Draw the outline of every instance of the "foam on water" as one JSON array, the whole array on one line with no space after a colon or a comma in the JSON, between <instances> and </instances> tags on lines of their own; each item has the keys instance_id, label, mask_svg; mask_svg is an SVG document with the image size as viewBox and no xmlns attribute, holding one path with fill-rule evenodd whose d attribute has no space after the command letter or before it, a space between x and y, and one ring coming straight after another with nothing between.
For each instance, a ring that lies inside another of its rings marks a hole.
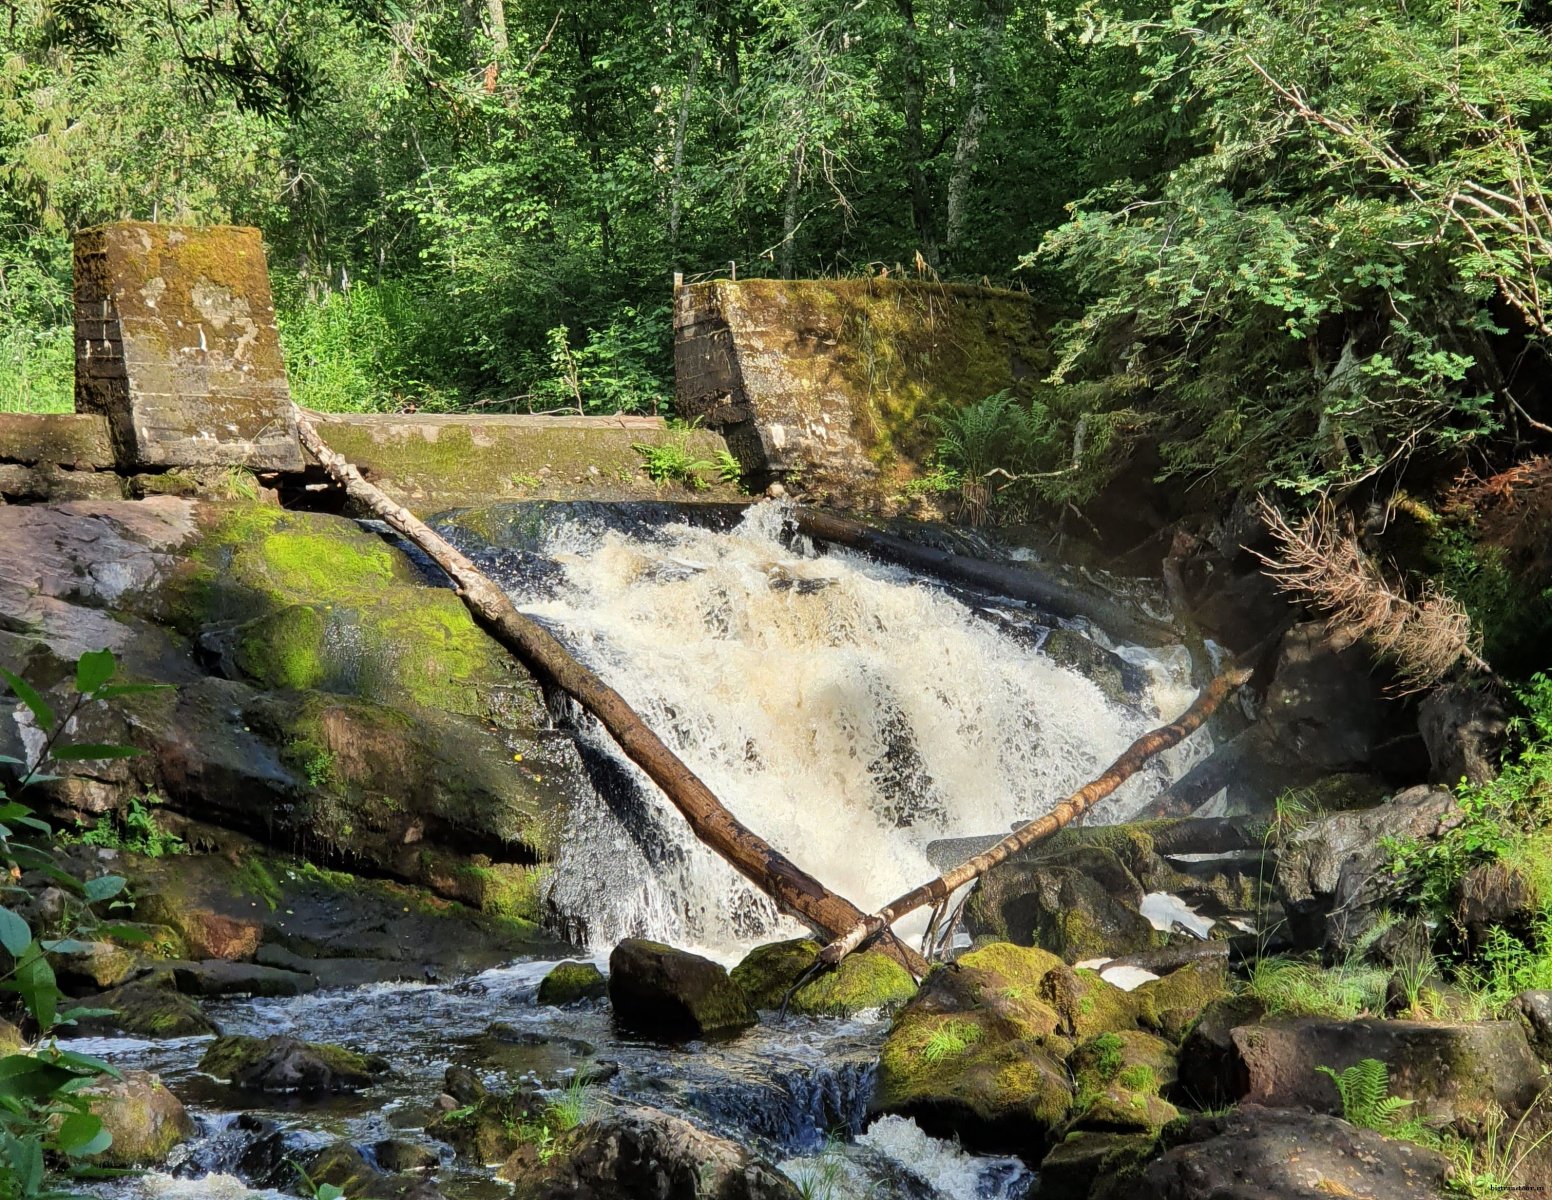
<instances>
[{"instance_id":1,"label":"foam on water","mask_svg":"<svg viewBox=\"0 0 1552 1200\"><path fill-rule=\"evenodd\" d=\"M982 618L955 596L908 573L844 553L821 555L783 541L784 507L761 503L730 533L677 524L635 537L598 523L562 522L550 529L542 554L561 568L539 581L505 579L517 603L552 627L630 703L743 822L824 883L867 909L934 875L923 848L932 839L997 832L1038 814L1103 768L1156 719L1109 703L1093 682L1042 654L1037 641ZM789 928L766 901L691 836L682 819L601 732L582 730L597 752L638 785L636 798L580 796L564 833L551 899L573 937L605 949L623 936L642 935L729 954ZM1143 653L1156 682L1154 702L1172 718L1189 700L1188 660ZM1158 788L1137 781L1117 802L1123 809Z\"/></svg>"}]
</instances>

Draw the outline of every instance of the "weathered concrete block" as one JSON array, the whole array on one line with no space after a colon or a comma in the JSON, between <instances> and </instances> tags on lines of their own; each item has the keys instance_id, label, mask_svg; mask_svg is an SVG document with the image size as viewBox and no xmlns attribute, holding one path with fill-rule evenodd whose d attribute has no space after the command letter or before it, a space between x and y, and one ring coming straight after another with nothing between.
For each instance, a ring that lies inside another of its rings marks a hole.
<instances>
[{"instance_id":1,"label":"weathered concrete block","mask_svg":"<svg viewBox=\"0 0 1552 1200\"><path fill-rule=\"evenodd\" d=\"M76 410L107 416L121 466L129 468L244 464L258 469L299 470L304 463L294 425L260 234L256 229L235 227L190 228L127 221L86 230L77 237L75 252Z\"/></svg>"},{"instance_id":2,"label":"weathered concrete block","mask_svg":"<svg viewBox=\"0 0 1552 1200\"><path fill-rule=\"evenodd\" d=\"M935 448L936 430L929 418L1017 386L1032 391L1048 369L1047 318L1024 294L988 288L874 279L795 281L712 281L679 289L674 306L677 412L723 432L746 471L769 478L801 474L807 487L865 504L871 480L909 474Z\"/></svg>"},{"instance_id":3,"label":"weathered concrete block","mask_svg":"<svg viewBox=\"0 0 1552 1200\"><path fill-rule=\"evenodd\" d=\"M115 460L106 420L98 413L55 413L41 414L0 414L0 462L32 465L42 463L58 464L80 470L106 470L113 468Z\"/></svg>"}]
</instances>

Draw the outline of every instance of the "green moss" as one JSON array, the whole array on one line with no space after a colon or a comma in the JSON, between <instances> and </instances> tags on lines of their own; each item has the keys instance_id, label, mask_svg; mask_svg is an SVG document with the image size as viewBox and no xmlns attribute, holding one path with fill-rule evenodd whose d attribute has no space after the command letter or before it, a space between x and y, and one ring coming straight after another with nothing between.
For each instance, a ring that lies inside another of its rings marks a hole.
<instances>
[{"instance_id":1,"label":"green moss","mask_svg":"<svg viewBox=\"0 0 1552 1200\"><path fill-rule=\"evenodd\" d=\"M552 873L552 867L500 863L487 866L472 864L458 868L460 888L471 905L484 913L535 924L540 920L543 887Z\"/></svg>"},{"instance_id":2,"label":"green moss","mask_svg":"<svg viewBox=\"0 0 1552 1200\"><path fill-rule=\"evenodd\" d=\"M595 999L604 997L607 993L607 982L596 966L591 963L575 962L563 962L554 967L542 980L538 988L537 1001L540 1005L566 1005L582 999Z\"/></svg>"},{"instance_id":3,"label":"green moss","mask_svg":"<svg viewBox=\"0 0 1552 1200\"><path fill-rule=\"evenodd\" d=\"M303 605L293 605L249 623L241 630L236 649L236 663L245 674L275 687L300 690L319 686L326 679L323 657L326 622L321 612Z\"/></svg>"},{"instance_id":4,"label":"green moss","mask_svg":"<svg viewBox=\"0 0 1552 1200\"><path fill-rule=\"evenodd\" d=\"M1077 1090L1071 1121L1093 1128L1120 1129L1151 1129L1160 1127L1178 1115L1175 1109L1161 1098L1160 1093L1177 1076L1173 1049L1163 1040L1145 1032L1132 1030L1100 1035L1077 1047L1069 1062Z\"/></svg>"},{"instance_id":5,"label":"green moss","mask_svg":"<svg viewBox=\"0 0 1552 1200\"><path fill-rule=\"evenodd\" d=\"M1151 980L1137 987L1131 994L1138 1004L1140 1022L1174 1040L1181 1039L1207 1005L1230 994L1226 958L1193 961L1158 980Z\"/></svg>"},{"instance_id":6,"label":"green moss","mask_svg":"<svg viewBox=\"0 0 1552 1200\"><path fill-rule=\"evenodd\" d=\"M275 911L282 897L282 889L263 860L255 856L244 855L232 877L232 895L240 897L252 897L262 901L270 911Z\"/></svg>"},{"instance_id":7,"label":"green moss","mask_svg":"<svg viewBox=\"0 0 1552 1200\"><path fill-rule=\"evenodd\" d=\"M814 965L821 947L816 940L804 938L756 946L730 972L731 978L742 987L754 1008L768 1010L778 1008L800 976Z\"/></svg>"},{"instance_id":8,"label":"green moss","mask_svg":"<svg viewBox=\"0 0 1552 1200\"><path fill-rule=\"evenodd\" d=\"M1041 995L1059 1014L1062 1032L1081 1040L1105 1033L1117 1033L1136 1029L1144 1010L1136 996L1112 985L1090 970L1073 970L1065 967L1059 971L1052 971L1042 980Z\"/></svg>"},{"instance_id":9,"label":"green moss","mask_svg":"<svg viewBox=\"0 0 1552 1200\"><path fill-rule=\"evenodd\" d=\"M219 1079L233 1080L264 1059L272 1050L277 1040L238 1035L217 1037L209 1046L200 1061L198 1069ZM387 1062L376 1055L365 1055L333 1043L305 1043L306 1049L332 1073L345 1080L365 1081L387 1071Z\"/></svg>"},{"instance_id":10,"label":"green moss","mask_svg":"<svg viewBox=\"0 0 1552 1200\"><path fill-rule=\"evenodd\" d=\"M756 947L731 972L732 979L741 986L756 1009L778 1009L785 1001L790 1014L844 1018L875 1009L892 1010L911 998L917 987L909 972L886 955L876 951L864 951L847 956L836 969L819 972L793 992L798 980L814 966L821 946L811 939L797 939Z\"/></svg>"}]
</instances>

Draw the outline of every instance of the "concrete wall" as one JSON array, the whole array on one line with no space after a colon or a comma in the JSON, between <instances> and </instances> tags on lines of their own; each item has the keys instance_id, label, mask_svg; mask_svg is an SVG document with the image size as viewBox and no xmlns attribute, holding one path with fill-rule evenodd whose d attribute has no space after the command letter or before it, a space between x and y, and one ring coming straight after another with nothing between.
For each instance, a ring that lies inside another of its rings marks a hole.
<instances>
[{"instance_id":1,"label":"concrete wall","mask_svg":"<svg viewBox=\"0 0 1552 1200\"><path fill-rule=\"evenodd\" d=\"M1033 390L1049 367L1046 332L1050 321L1024 294L987 288L875 279L816 281L717 281L680 288L675 301L675 346L678 412L723 432L746 469L772 479L799 475L807 488L854 502L870 487L912 474L936 443L932 417L1007 388Z\"/></svg>"}]
</instances>

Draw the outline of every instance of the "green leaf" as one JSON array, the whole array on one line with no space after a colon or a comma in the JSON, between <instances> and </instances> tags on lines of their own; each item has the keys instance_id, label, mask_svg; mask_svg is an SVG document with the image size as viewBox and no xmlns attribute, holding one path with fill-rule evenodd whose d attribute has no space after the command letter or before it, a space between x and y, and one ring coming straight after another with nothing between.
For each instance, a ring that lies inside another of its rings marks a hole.
<instances>
[{"instance_id":1,"label":"green leaf","mask_svg":"<svg viewBox=\"0 0 1552 1200\"><path fill-rule=\"evenodd\" d=\"M101 1153L111 1145L112 1136L104 1127L101 1119L89 1113L76 1113L68 1117L62 1122L56 1135L56 1141L61 1151L71 1157L83 1157Z\"/></svg>"},{"instance_id":2,"label":"green leaf","mask_svg":"<svg viewBox=\"0 0 1552 1200\"><path fill-rule=\"evenodd\" d=\"M44 1100L78 1076L76 1072L29 1055L16 1054L0 1058L0 1094L32 1100Z\"/></svg>"},{"instance_id":3,"label":"green leaf","mask_svg":"<svg viewBox=\"0 0 1552 1200\"><path fill-rule=\"evenodd\" d=\"M115 875L104 875L85 881L83 888L83 895L89 903L96 903L117 896L125 887L126 881L123 877Z\"/></svg>"},{"instance_id":4,"label":"green leaf","mask_svg":"<svg viewBox=\"0 0 1552 1200\"><path fill-rule=\"evenodd\" d=\"M40 940L40 946L45 952L53 954L76 954L88 952L92 949L92 944L78 939L70 938Z\"/></svg>"},{"instance_id":5,"label":"green leaf","mask_svg":"<svg viewBox=\"0 0 1552 1200\"><path fill-rule=\"evenodd\" d=\"M1 667L0 676L15 694L32 713L40 728L47 732L52 731L57 719L54 711L37 691L19 676Z\"/></svg>"},{"instance_id":6,"label":"green leaf","mask_svg":"<svg viewBox=\"0 0 1552 1200\"><path fill-rule=\"evenodd\" d=\"M84 695L96 692L105 685L115 672L117 660L109 649L83 653L77 662L76 690Z\"/></svg>"},{"instance_id":7,"label":"green leaf","mask_svg":"<svg viewBox=\"0 0 1552 1200\"><path fill-rule=\"evenodd\" d=\"M129 746L105 744L77 744L58 747L52 752L52 758L57 761L97 761L135 757L144 753L141 749Z\"/></svg>"},{"instance_id":8,"label":"green leaf","mask_svg":"<svg viewBox=\"0 0 1552 1200\"><path fill-rule=\"evenodd\" d=\"M37 1137L12 1137L8 1138L4 1150L5 1157L15 1177L15 1182L22 1197L33 1197L41 1189L44 1173L44 1160L41 1139Z\"/></svg>"},{"instance_id":9,"label":"green leaf","mask_svg":"<svg viewBox=\"0 0 1552 1200\"><path fill-rule=\"evenodd\" d=\"M116 1079L121 1077L120 1072L108 1062L97 1057L66 1050L56 1050L53 1062L95 1075L106 1075ZM113 1015L115 1010L94 1010L76 1009L71 1011L83 1015L88 1012L94 1015Z\"/></svg>"},{"instance_id":10,"label":"green leaf","mask_svg":"<svg viewBox=\"0 0 1552 1200\"><path fill-rule=\"evenodd\" d=\"M16 968L14 984L40 1028L46 1031L54 1025L61 996L53 969L34 942Z\"/></svg>"},{"instance_id":11,"label":"green leaf","mask_svg":"<svg viewBox=\"0 0 1552 1200\"><path fill-rule=\"evenodd\" d=\"M26 921L9 908L0 907L0 944L14 957L20 958L32 941L32 933Z\"/></svg>"}]
</instances>

